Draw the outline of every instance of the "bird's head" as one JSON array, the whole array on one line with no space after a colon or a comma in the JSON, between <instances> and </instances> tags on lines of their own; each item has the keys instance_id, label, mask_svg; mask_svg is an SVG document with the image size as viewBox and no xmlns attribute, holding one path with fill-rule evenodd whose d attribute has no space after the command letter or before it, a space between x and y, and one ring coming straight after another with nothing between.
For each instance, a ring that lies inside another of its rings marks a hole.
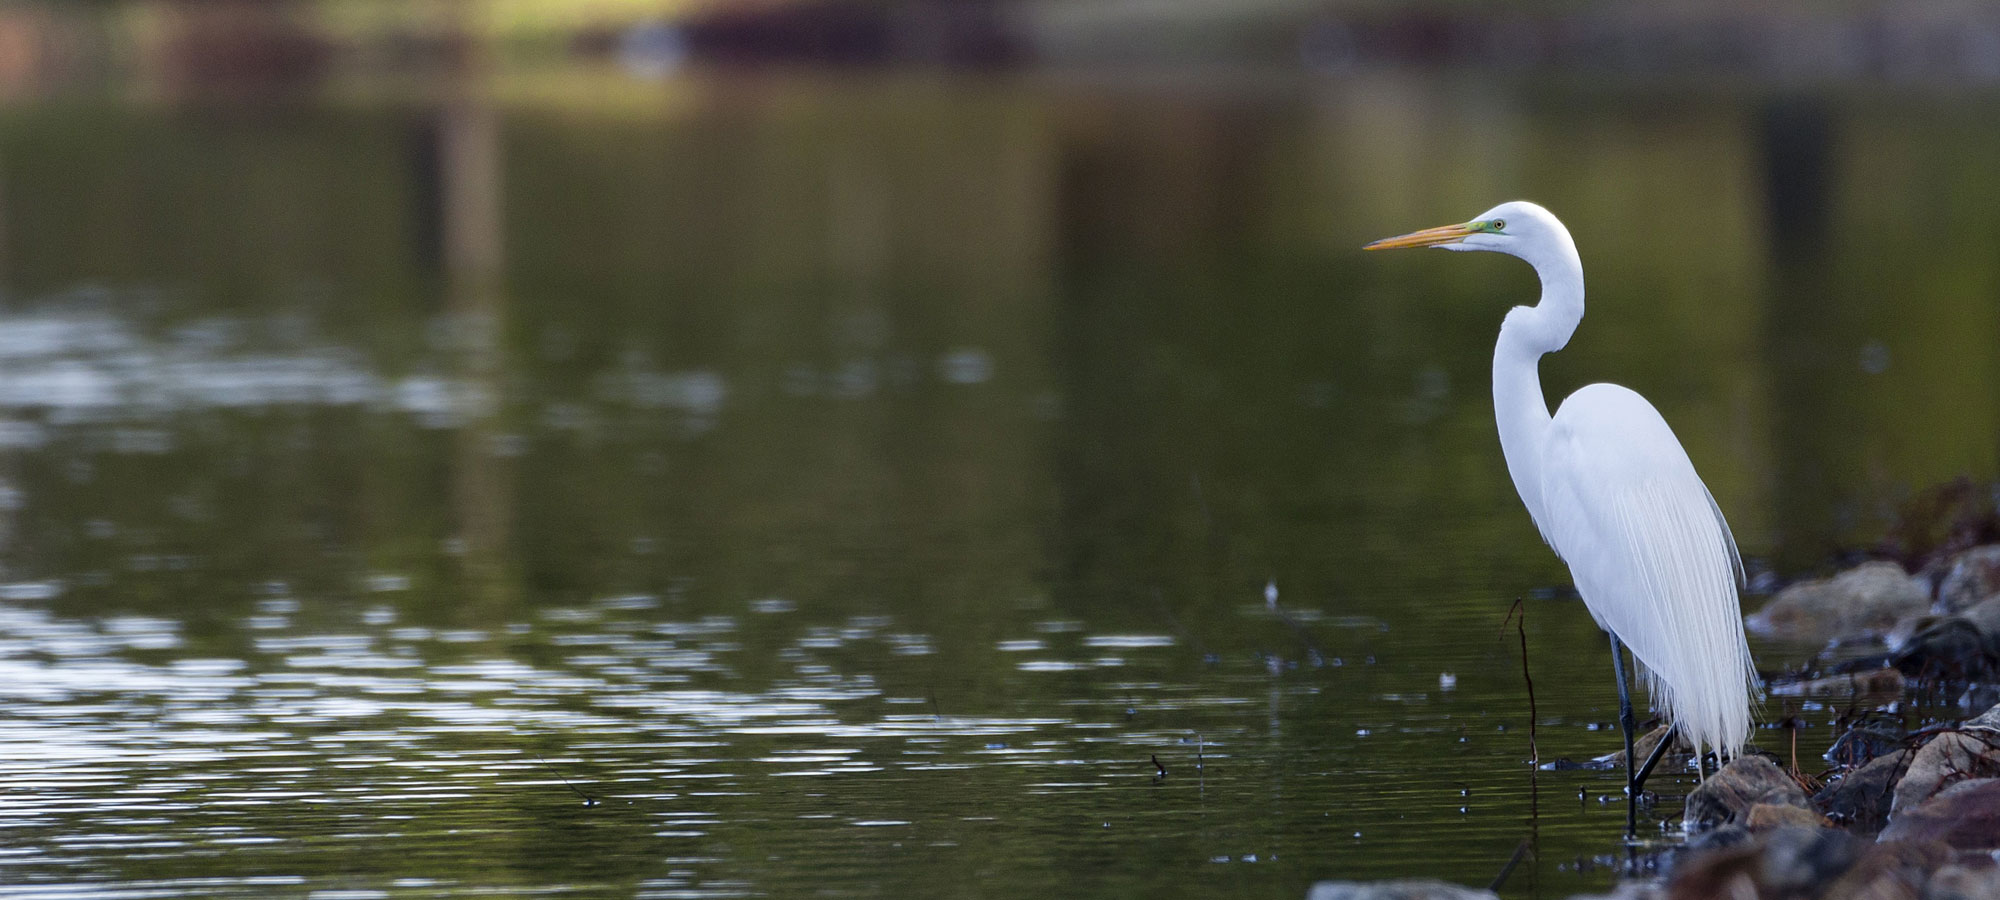
<instances>
[{"instance_id":1,"label":"bird's head","mask_svg":"<svg viewBox=\"0 0 2000 900\"><path fill-rule=\"evenodd\" d=\"M1482 250L1504 252L1527 260L1538 265L1553 252L1565 250L1574 255L1574 248L1567 230L1555 216L1539 205L1526 201L1510 201L1494 207L1465 223L1437 227L1376 241L1364 246L1364 251L1413 247L1435 247L1458 251Z\"/></svg>"}]
</instances>

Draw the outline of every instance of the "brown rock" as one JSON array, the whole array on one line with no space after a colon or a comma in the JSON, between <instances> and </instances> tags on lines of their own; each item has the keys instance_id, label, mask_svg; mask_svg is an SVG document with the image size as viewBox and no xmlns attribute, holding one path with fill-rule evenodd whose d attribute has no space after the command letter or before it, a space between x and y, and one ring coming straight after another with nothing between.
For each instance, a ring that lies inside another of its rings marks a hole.
<instances>
[{"instance_id":1,"label":"brown rock","mask_svg":"<svg viewBox=\"0 0 2000 900\"><path fill-rule=\"evenodd\" d=\"M1675 863L1673 872L1667 884L1667 893L1670 900L1712 900L1716 898L1759 897L1758 872L1759 853L1756 845L1738 845L1723 849L1694 853L1688 858Z\"/></svg>"},{"instance_id":2,"label":"brown rock","mask_svg":"<svg viewBox=\"0 0 2000 900\"><path fill-rule=\"evenodd\" d=\"M1917 751L1906 772L1896 785L1891 806L1892 817L1928 800L1944 789L1963 780L2000 777L2000 733L1982 728L1973 728L1941 734Z\"/></svg>"},{"instance_id":3,"label":"brown rock","mask_svg":"<svg viewBox=\"0 0 2000 900\"><path fill-rule=\"evenodd\" d=\"M1784 804L1757 803L1750 808L1744 820L1746 827L1753 832L1762 831L1784 826L1821 827L1828 825L1826 818L1811 809Z\"/></svg>"},{"instance_id":4,"label":"brown rock","mask_svg":"<svg viewBox=\"0 0 2000 900\"><path fill-rule=\"evenodd\" d=\"M1658 771L1670 771L1685 765L1692 753L1692 747L1676 732L1675 742L1660 759ZM1643 763L1662 739L1673 729L1667 725L1662 725L1637 738L1634 743L1634 752L1637 762ZM1615 768L1622 768L1625 760L1625 750L1621 749L1599 759Z\"/></svg>"},{"instance_id":5,"label":"brown rock","mask_svg":"<svg viewBox=\"0 0 2000 900\"><path fill-rule=\"evenodd\" d=\"M1887 632L1903 617L1923 612L1931 606L1930 592L1926 581L1908 575L1899 564L1888 562L1871 562L1826 579L1803 582L1785 588L1757 612L1747 618L1745 624L1750 632L1764 636L1803 641L1820 642L1854 634Z\"/></svg>"},{"instance_id":6,"label":"brown rock","mask_svg":"<svg viewBox=\"0 0 2000 900\"><path fill-rule=\"evenodd\" d=\"M1781 827L1758 835L1751 841L1711 850L1692 849L1674 863L1666 887L1671 900L1714 900L1718 898L1767 898L1771 900L1888 900L1916 900L1926 873L1944 863L1950 851L1937 844L1878 845L1859 840L1837 828Z\"/></svg>"},{"instance_id":7,"label":"brown rock","mask_svg":"<svg viewBox=\"0 0 2000 900\"><path fill-rule=\"evenodd\" d=\"M1769 690L1771 694L1777 696L1822 697L1843 697L1881 694L1900 697L1906 687L1906 680L1902 672L1894 668L1883 668L1862 672L1829 676L1807 681L1776 685Z\"/></svg>"},{"instance_id":8,"label":"brown rock","mask_svg":"<svg viewBox=\"0 0 2000 900\"><path fill-rule=\"evenodd\" d=\"M1887 753L1841 776L1821 790L1812 800L1814 808L1838 825L1869 833L1877 831L1887 823L1897 782L1901 780L1915 754L1913 750L1903 749Z\"/></svg>"},{"instance_id":9,"label":"brown rock","mask_svg":"<svg viewBox=\"0 0 2000 900\"><path fill-rule=\"evenodd\" d=\"M1760 803L1808 808L1810 800L1798 783L1763 756L1744 756L1731 761L1719 771L1706 779L1687 797L1684 824L1688 831L1704 831L1722 824L1746 822L1751 808Z\"/></svg>"},{"instance_id":10,"label":"brown rock","mask_svg":"<svg viewBox=\"0 0 2000 900\"><path fill-rule=\"evenodd\" d=\"M1965 864L1951 864L1938 869L1933 873L1924 889L1921 900L1995 900L2000 897L2000 866L1988 865L1977 867Z\"/></svg>"},{"instance_id":11,"label":"brown rock","mask_svg":"<svg viewBox=\"0 0 2000 900\"><path fill-rule=\"evenodd\" d=\"M1941 791L1921 804L1897 811L1888 827L1883 830L1878 840L1885 843L1899 841L1936 841L1963 850L2000 850L2000 779L1985 778L1959 782Z\"/></svg>"},{"instance_id":12,"label":"brown rock","mask_svg":"<svg viewBox=\"0 0 2000 900\"><path fill-rule=\"evenodd\" d=\"M1951 851L1936 843L1898 843L1869 846L1857 862L1820 893L1821 900L1918 900L1931 872L1949 860Z\"/></svg>"}]
</instances>

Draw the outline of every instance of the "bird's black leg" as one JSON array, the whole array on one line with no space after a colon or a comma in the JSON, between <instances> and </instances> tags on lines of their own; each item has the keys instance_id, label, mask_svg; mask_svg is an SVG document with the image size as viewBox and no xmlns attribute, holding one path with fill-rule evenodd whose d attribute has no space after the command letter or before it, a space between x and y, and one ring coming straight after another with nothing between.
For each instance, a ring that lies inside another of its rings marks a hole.
<instances>
[{"instance_id":1,"label":"bird's black leg","mask_svg":"<svg viewBox=\"0 0 2000 900\"><path fill-rule=\"evenodd\" d=\"M1631 781L1635 795L1642 789L1645 782L1669 746L1676 742L1678 738L1678 725L1670 725L1667 732L1649 754L1648 758L1638 771L1636 777Z\"/></svg>"},{"instance_id":2,"label":"bird's black leg","mask_svg":"<svg viewBox=\"0 0 2000 900\"><path fill-rule=\"evenodd\" d=\"M1636 837L1636 813L1637 791L1634 779L1634 734L1635 722L1632 709L1622 645L1614 634L1610 639L1620 705L1619 723L1623 734L1625 750L1627 809L1627 839Z\"/></svg>"}]
</instances>

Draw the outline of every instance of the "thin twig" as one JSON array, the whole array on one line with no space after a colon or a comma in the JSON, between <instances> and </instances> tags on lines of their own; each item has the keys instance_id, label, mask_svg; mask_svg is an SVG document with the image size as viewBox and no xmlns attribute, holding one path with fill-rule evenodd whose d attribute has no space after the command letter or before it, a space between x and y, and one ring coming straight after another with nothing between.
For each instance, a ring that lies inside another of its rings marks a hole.
<instances>
[{"instance_id":1,"label":"thin twig","mask_svg":"<svg viewBox=\"0 0 2000 900\"><path fill-rule=\"evenodd\" d=\"M1517 598L1503 623L1503 627L1510 620L1516 625L1520 649L1521 662L1530 708L1529 735L1530 739L1531 763L1538 766L1539 758L1536 723L1538 716L1532 679L1529 670L1528 654L1525 632L1526 609L1522 599Z\"/></svg>"},{"instance_id":2,"label":"thin twig","mask_svg":"<svg viewBox=\"0 0 2000 900\"><path fill-rule=\"evenodd\" d=\"M584 805L588 807L597 805L597 799L577 787L572 783L557 769L538 753L534 755L539 762L575 793L584 800Z\"/></svg>"},{"instance_id":3,"label":"thin twig","mask_svg":"<svg viewBox=\"0 0 2000 900\"><path fill-rule=\"evenodd\" d=\"M1488 887L1488 892L1497 893L1530 848L1530 839L1524 838L1518 845L1511 857Z\"/></svg>"},{"instance_id":4,"label":"thin twig","mask_svg":"<svg viewBox=\"0 0 2000 900\"><path fill-rule=\"evenodd\" d=\"M1197 738L1197 762L1198 790L1205 798L1205 738L1200 732L1196 732Z\"/></svg>"}]
</instances>

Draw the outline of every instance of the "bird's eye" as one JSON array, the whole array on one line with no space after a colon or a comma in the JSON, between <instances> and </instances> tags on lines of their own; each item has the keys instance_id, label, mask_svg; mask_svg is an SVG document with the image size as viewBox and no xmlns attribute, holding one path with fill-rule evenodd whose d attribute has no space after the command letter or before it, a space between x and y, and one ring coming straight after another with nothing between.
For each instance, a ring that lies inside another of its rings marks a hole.
<instances>
[{"instance_id":1,"label":"bird's eye","mask_svg":"<svg viewBox=\"0 0 2000 900\"><path fill-rule=\"evenodd\" d=\"M1497 219L1497 218L1491 221L1491 229L1496 232L1503 230L1505 227L1505 223L1504 219Z\"/></svg>"}]
</instances>

